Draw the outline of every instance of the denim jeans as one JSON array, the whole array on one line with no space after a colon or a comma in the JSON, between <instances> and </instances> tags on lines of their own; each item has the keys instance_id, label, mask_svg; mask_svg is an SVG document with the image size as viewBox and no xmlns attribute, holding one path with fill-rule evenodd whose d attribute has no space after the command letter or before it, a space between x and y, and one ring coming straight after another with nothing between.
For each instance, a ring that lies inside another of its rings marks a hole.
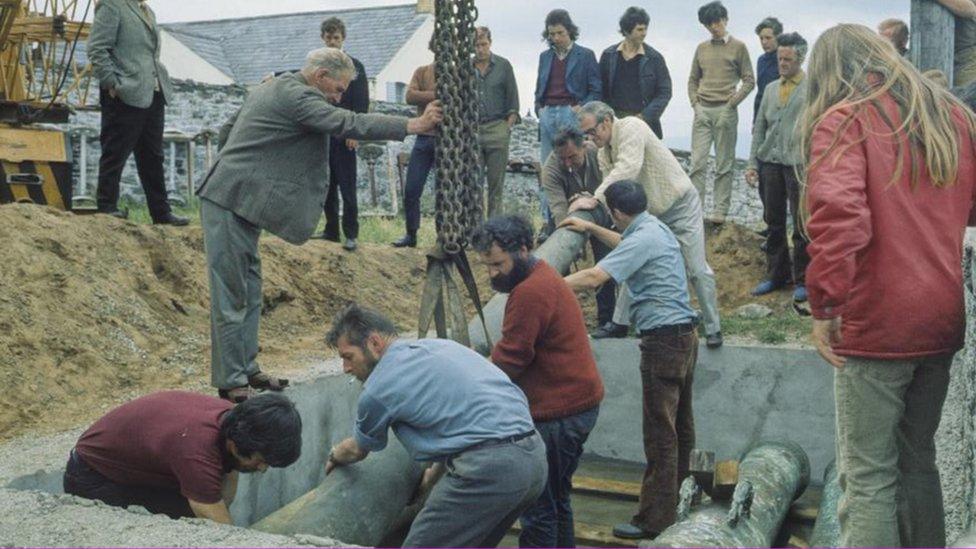
<instances>
[{"instance_id":1,"label":"denim jeans","mask_svg":"<svg viewBox=\"0 0 976 549\"><path fill-rule=\"evenodd\" d=\"M945 547L944 510L939 473L936 465L934 437L940 421L943 403L947 393L952 354L907 360L873 360L849 357L843 368L835 370L834 383L836 413L838 478L842 493L838 509L840 528L840 545L847 547L874 546Z\"/></svg>"},{"instance_id":2,"label":"denim jeans","mask_svg":"<svg viewBox=\"0 0 976 549\"><path fill-rule=\"evenodd\" d=\"M404 194L404 205L407 234L415 235L420 225L420 200L429 174L435 163L436 138L434 136L418 135L412 150L408 164Z\"/></svg>"},{"instance_id":3,"label":"denim jeans","mask_svg":"<svg viewBox=\"0 0 976 549\"><path fill-rule=\"evenodd\" d=\"M559 131L568 128L578 128L578 119L570 106L548 106L542 108L539 114L540 150L540 167L544 166L553 149L553 140ZM540 208L544 224L550 225L552 220L547 198L540 184L539 189Z\"/></svg>"},{"instance_id":4,"label":"denim jeans","mask_svg":"<svg viewBox=\"0 0 976 549\"><path fill-rule=\"evenodd\" d=\"M595 407L583 412L567 417L545 422L536 422L536 428L545 443L548 466L548 479L544 490L535 503L520 516L522 530L519 539L519 547L575 547L573 514L570 499L573 475L577 467L584 444L597 419L599 407Z\"/></svg>"}]
</instances>

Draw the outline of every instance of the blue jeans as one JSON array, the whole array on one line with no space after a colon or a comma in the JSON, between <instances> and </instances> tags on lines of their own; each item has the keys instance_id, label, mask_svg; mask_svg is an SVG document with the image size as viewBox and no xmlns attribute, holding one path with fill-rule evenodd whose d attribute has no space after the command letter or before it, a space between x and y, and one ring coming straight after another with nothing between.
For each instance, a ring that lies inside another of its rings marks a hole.
<instances>
[{"instance_id":1,"label":"blue jeans","mask_svg":"<svg viewBox=\"0 0 976 549\"><path fill-rule=\"evenodd\" d=\"M420 224L420 202L424 187L429 174L435 163L435 150L436 140L435 136L418 135L412 150L408 164L404 194L404 204L407 235L416 235Z\"/></svg>"},{"instance_id":2,"label":"blue jeans","mask_svg":"<svg viewBox=\"0 0 976 549\"><path fill-rule=\"evenodd\" d=\"M540 169L544 166L553 149L553 140L559 131L568 128L578 128L578 119L570 106L548 106L542 108L539 114L540 148L541 152L540 159ZM541 215L545 224L550 225L552 221L547 198L540 184L538 193L539 195Z\"/></svg>"},{"instance_id":3,"label":"blue jeans","mask_svg":"<svg viewBox=\"0 0 976 549\"><path fill-rule=\"evenodd\" d=\"M548 479L544 490L535 504L524 512L520 518L522 530L519 539L519 547L575 547L574 526L570 497L573 475L578 465L585 441L596 422L599 410L598 406L575 415L547 422L536 422L536 428L546 445L548 466Z\"/></svg>"}]
</instances>

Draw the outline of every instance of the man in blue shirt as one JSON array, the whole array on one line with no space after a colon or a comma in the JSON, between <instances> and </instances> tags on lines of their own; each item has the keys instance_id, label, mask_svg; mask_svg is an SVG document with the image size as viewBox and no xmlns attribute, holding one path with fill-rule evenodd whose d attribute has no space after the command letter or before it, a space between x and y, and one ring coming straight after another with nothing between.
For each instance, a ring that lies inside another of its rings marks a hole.
<instances>
[{"instance_id":1,"label":"man in blue shirt","mask_svg":"<svg viewBox=\"0 0 976 549\"><path fill-rule=\"evenodd\" d=\"M560 226L581 232L588 232L614 249L595 266L566 277L566 282L575 290L597 288L612 278L619 284L625 284L632 300L630 309L631 323L639 331L641 355L640 370L643 389L643 435L647 465L643 479L638 512L630 522L613 527L615 536L628 539L652 538L675 522L679 483L688 474L690 453L695 439L692 405L693 372L698 350L697 315L690 306L683 260L678 242L666 225L647 212L647 200L643 187L634 181L622 180L610 185L603 195L616 227L624 232L620 234L576 217L567 218Z\"/></svg>"},{"instance_id":2,"label":"man in blue shirt","mask_svg":"<svg viewBox=\"0 0 976 549\"><path fill-rule=\"evenodd\" d=\"M342 358L344 371L364 382L352 436L331 449L325 472L363 460L370 452L385 449L390 427L411 456L417 460L435 462L432 475L435 479L446 471L450 473L436 484L403 543L408 547L496 547L518 516L536 501L544 488L547 476L546 448L535 430L525 395L501 370L470 349L448 340L428 339L401 342L391 321L375 311L352 304L338 315L326 339Z\"/></svg>"}]
</instances>

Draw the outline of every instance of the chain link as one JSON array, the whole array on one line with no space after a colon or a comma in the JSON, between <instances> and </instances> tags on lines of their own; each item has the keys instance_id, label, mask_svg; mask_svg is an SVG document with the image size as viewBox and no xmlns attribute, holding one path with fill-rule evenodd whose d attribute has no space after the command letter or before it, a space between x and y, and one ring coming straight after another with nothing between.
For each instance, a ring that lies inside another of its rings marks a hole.
<instances>
[{"instance_id":1,"label":"chain link","mask_svg":"<svg viewBox=\"0 0 976 549\"><path fill-rule=\"evenodd\" d=\"M480 185L480 155L478 139L478 94L473 60L475 37L475 24L478 14L474 0L437 0L435 11L434 45L435 55L436 97L443 103L444 118L438 134L436 161L436 225L439 243L444 251L451 254L459 252L468 243L471 233L482 219L482 201Z\"/></svg>"}]
</instances>

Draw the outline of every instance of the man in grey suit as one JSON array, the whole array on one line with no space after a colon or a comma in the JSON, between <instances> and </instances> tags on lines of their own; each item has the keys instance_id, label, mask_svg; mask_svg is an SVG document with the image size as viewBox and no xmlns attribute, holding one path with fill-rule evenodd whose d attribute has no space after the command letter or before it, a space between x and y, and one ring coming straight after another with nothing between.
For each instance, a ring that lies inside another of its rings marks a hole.
<instances>
[{"instance_id":1,"label":"man in grey suit","mask_svg":"<svg viewBox=\"0 0 976 549\"><path fill-rule=\"evenodd\" d=\"M100 85L101 123L101 154L98 179L97 206L100 212L123 218L128 214L118 209L119 185L122 172L130 154L134 152L140 181L143 188L152 220L157 224L187 225L188 219L172 214L167 198L163 166L164 104L174 96L167 70L160 61L160 37L154 14L144 0L101 0L97 4L87 47L88 56Z\"/></svg>"},{"instance_id":2,"label":"man in grey suit","mask_svg":"<svg viewBox=\"0 0 976 549\"><path fill-rule=\"evenodd\" d=\"M263 374L257 366L258 330L262 299L258 239L263 229L291 243L300 244L309 239L321 215L329 183L329 139L403 140L406 135L432 131L442 118L440 103L434 102L417 118L355 113L335 106L356 74L352 60L339 49L322 48L309 52L304 69L297 73L288 73L267 81L255 88L221 133L226 139L218 159L196 193L202 198L201 214L211 291L212 382L222 397L236 402L249 398L252 388L279 390L288 382Z\"/></svg>"}]
</instances>

